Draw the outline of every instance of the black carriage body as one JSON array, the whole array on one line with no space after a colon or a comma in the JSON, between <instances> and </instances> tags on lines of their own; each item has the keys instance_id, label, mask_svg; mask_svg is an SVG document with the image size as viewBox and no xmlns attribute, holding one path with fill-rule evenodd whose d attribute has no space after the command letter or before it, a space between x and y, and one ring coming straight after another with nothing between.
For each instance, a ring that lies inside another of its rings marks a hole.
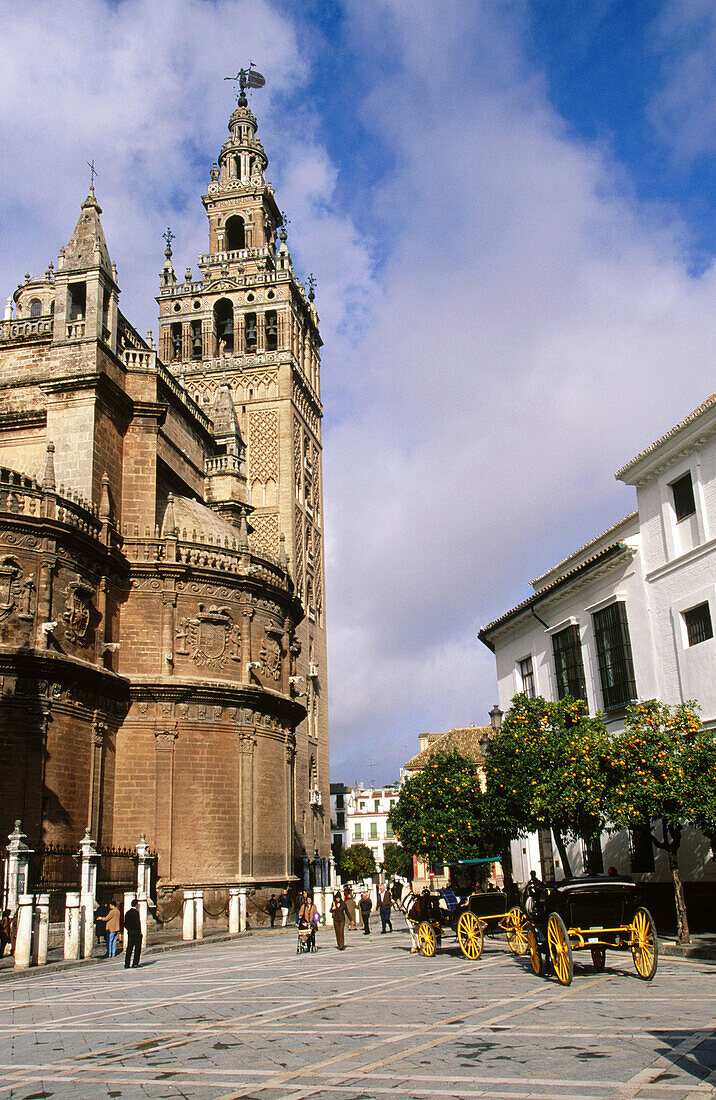
<instances>
[{"instance_id":1,"label":"black carriage body","mask_svg":"<svg viewBox=\"0 0 716 1100\"><path fill-rule=\"evenodd\" d=\"M539 906L533 922L545 936L550 913L558 913L568 930L582 935L587 945L596 939L618 947L622 930L630 925L639 906L638 886L630 880L612 877L586 876L578 879L567 879L555 886L547 895L546 902Z\"/></svg>"}]
</instances>

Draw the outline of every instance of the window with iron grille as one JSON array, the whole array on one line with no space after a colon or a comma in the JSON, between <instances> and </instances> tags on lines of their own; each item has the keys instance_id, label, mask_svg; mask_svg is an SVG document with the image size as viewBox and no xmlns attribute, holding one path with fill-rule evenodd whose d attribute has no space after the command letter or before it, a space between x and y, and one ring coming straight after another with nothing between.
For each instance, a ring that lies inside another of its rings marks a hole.
<instances>
[{"instance_id":1,"label":"window with iron grille","mask_svg":"<svg viewBox=\"0 0 716 1100\"><path fill-rule=\"evenodd\" d=\"M522 692L529 698L534 698L536 693L533 667L531 655L518 661L518 669L521 687Z\"/></svg>"},{"instance_id":2,"label":"window with iron grille","mask_svg":"<svg viewBox=\"0 0 716 1100\"><path fill-rule=\"evenodd\" d=\"M558 698L561 699L568 695L586 700L586 688L578 625L571 625L552 637L553 653L555 665L555 672Z\"/></svg>"},{"instance_id":3,"label":"window with iron grille","mask_svg":"<svg viewBox=\"0 0 716 1100\"><path fill-rule=\"evenodd\" d=\"M709 604L706 602L682 613L686 627L689 648L714 637Z\"/></svg>"},{"instance_id":4,"label":"window with iron grille","mask_svg":"<svg viewBox=\"0 0 716 1100\"><path fill-rule=\"evenodd\" d=\"M689 471L671 485L675 515L677 522L695 513L696 509L691 475Z\"/></svg>"},{"instance_id":5,"label":"window with iron grille","mask_svg":"<svg viewBox=\"0 0 716 1100\"><path fill-rule=\"evenodd\" d=\"M598 663L604 707L608 709L624 706L637 699L636 686L628 624L625 603L618 601L595 613L593 617Z\"/></svg>"}]
</instances>

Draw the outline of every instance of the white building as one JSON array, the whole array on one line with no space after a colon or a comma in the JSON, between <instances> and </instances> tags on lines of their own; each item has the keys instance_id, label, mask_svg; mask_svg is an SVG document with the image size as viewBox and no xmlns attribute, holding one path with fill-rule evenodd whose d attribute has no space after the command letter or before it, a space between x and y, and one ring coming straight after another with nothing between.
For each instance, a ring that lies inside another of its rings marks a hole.
<instances>
[{"instance_id":1,"label":"white building","mask_svg":"<svg viewBox=\"0 0 716 1100\"><path fill-rule=\"evenodd\" d=\"M387 820L389 812L397 803L399 792L397 787L366 788L361 782L353 787L331 783L331 836L332 846L339 841L342 848L359 843L364 844L372 850L378 869L382 865L384 858L384 844L397 843L392 828Z\"/></svg>"},{"instance_id":2,"label":"white building","mask_svg":"<svg viewBox=\"0 0 716 1100\"><path fill-rule=\"evenodd\" d=\"M570 694L587 699L591 712L602 710L608 729L622 729L626 706L633 701L655 697L670 704L696 700L705 726L716 727L716 642L713 625L716 620L716 394L616 473L617 479L636 488L636 510L537 579L531 596L480 631L480 639L495 652L500 706L506 710L516 692L556 699ZM665 855L619 834L603 840L603 861L648 882L669 878ZM684 839L680 861L683 878L716 884L716 868L705 838L696 833ZM514 846L515 877L524 882L534 866L550 877L552 853L549 836L533 837ZM586 853L577 852L573 872L581 872L590 860ZM598 865L600 853L594 851L592 865ZM560 877L559 861L555 859L555 877Z\"/></svg>"}]
</instances>

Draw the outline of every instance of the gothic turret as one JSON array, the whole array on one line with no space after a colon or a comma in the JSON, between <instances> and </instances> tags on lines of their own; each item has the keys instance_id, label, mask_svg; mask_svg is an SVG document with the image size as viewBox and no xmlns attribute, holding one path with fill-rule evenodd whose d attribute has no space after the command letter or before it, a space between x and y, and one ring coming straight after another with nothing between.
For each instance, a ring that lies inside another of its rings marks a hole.
<instances>
[{"instance_id":1,"label":"gothic turret","mask_svg":"<svg viewBox=\"0 0 716 1100\"><path fill-rule=\"evenodd\" d=\"M90 186L89 194L81 206L80 216L67 246L61 249L55 279L55 319L53 337L55 344L78 339L100 339L116 352L117 344L118 287L116 281L116 268L110 258L100 218L102 211L95 196L94 187Z\"/></svg>"}]
</instances>

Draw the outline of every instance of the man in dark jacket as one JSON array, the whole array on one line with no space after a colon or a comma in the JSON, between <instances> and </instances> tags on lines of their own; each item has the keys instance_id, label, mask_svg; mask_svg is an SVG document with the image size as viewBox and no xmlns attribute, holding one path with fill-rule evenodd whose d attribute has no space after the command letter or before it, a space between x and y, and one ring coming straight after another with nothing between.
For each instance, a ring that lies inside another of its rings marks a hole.
<instances>
[{"instance_id":1,"label":"man in dark jacket","mask_svg":"<svg viewBox=\"0 0 716 1100\"><path fill-rule=\"evenodd\" d=\"M368 893L364 891L361 896L359 904L364 930L364 935L370 935L370 916L372 909L372 905Z\"/></svg>"},{"instance_id":2,"label":"man in dark jacket","mask_svg":"<svg viewBox=\"0 0 716 1100\"><path fill-rule=\"evenodd\" d=\"M142 931L137 899L134 899L124 917L124 926L127 936L127 944L124 965L125 969L130 967L130 956L134 955L132 966L136 968L139 964L142 942Z\"/></svg>"},{"instance_id":3,"label":"man in dark jacket","mask_svg":"<svg viewBox=\"0 0 716 1100\"><path fill-rule=\"evenodd\" d=\"M378 896L378 905L381 921L381 934L385 934L388 931L393 932L391 919L392 897L388 887L385 885L380 888Z\"/></svg>"}]
</instances>

